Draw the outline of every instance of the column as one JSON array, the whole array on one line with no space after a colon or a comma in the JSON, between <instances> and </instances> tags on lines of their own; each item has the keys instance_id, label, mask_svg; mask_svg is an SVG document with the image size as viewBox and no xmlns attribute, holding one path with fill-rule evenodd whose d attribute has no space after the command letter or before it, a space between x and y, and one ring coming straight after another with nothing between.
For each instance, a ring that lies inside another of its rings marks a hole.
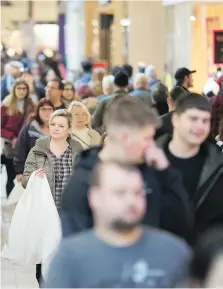
<instances>
[{"instance_id":1,"label":"column","mask_svg":"<svg viewBox=\"0 0 223 289\"><path fill-rule=\"evenodd\" d=\"M59 38L58 49L59 53L63 60L65 57L65 10L66 6L65 1L59 1L58 4L58 12L59 10L58 17L59 35L58 40Z\"/></svg>"},{"instance_id":2,"label":"column","mask_svg":"<svg viewBox=\"0 0 223 289\"><path fill-rule=\"evenodd\" d=\"M175 71L180 67L185 67L183 66L190 68L191 58L191 23L190 19L191 13L191 4L189 0L187 3L178 4L174 5L174 11L173 15L174 19L174 37L173 41L174 53L174 71Z\"/></svg>"},{"instance_id":3,"label":"column","mask_svg":"<svg viewBox=\"0 0 223 289\"><path fill-rule=\"evenodd\" d=\"M85 35L84 14L84 10L85 6L83 0L78 1L74 0L66 1L66 17L65 24L66 22L65 31L65 50L66 54L67 72L67 79L73 81L73 79L80 70L81 66L81 62L84 58L85 50Z\"/></svg>"}]
</instances>

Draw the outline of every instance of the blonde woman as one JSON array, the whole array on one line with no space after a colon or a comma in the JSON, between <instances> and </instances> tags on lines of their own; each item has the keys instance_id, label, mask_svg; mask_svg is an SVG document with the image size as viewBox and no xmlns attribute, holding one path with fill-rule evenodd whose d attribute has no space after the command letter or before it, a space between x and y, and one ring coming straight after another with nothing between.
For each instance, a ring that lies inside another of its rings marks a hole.
<instances>
[{"instance_id":1,"label":"blonde woman","mask_svg":"<svg viewBox=\"0 0 223 289\"><path fill-rule=\"evenodd\" d=\"M29 179L34 170L38 176L42 177L46 174L56 206L59 210L61 203L62 193L68 179L72 172L75 158L77 154L82 148L80 143L70 138L72 123L72 115L65 109L61 109L54 112L51 116L49 122L49 136L43 137L37 140L35 145L30 152L25 163L22 181L22 186L26 188Z\"/></svg>"},{"instance_id":2,"label":"blonde woman","mask_svg":"<svg viewBox=\"0 0 223 289\"><path fill-rule=\"evenodd\" d=\"M53 198L58 211L61 206L62 196L64 189L71 174L77 154L82 148L78 142L70 138L72 122L72 115L65 109L61 109L54 112L49 119L49 136L38 139L35 146L31 150L26 161L22 181L22 185L25 189L32 173L36 170L36 175L42 178L45 174L49 183ZM37 263L36 270L36 277L38 282L41 280L41 265Z\"/></svg>"},{"instance_id":3,"label":"blonde woman","mask_svg":"<svg viewBox=\"0 0 223 289\"><path fill-rule=\"evenodd\" d=\"M93 146L97 146L100 145L101 141L101 137L99 133L92 129L90 125L91 120L91 116L86 106L86 105L79 101L73 101L70 106L68 110L72 115L73 119L72 126L72 133L71 137L75 140L80 142L84 149L87 149Z\"/></svg>"}]
</instances>

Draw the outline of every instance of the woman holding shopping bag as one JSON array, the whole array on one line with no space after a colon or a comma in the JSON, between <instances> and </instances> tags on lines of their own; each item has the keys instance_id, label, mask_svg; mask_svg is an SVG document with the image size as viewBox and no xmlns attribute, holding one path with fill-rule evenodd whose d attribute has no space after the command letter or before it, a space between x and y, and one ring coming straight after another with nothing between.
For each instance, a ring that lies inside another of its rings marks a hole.
<instances>
[{"instance_id":1,"label":"woman holding shopping bag","mask_svg":"<svg viewBox=\"0 0 223 289\"><path fill-rule=\"evenodd\" d=\"M72 173L72 171L77 154L82 148L78 142L70 138L72 122L72 116L65 108L54 112L51 116L49 122L49 136L38 139L35 146L31 150L26 161L22 181L22 185L25 189L32 173L35 171L37 176L42 177L46 175L52 194L56 206L58 210L60 209L63 191L68 179ZM40 265L37 265L37 273L36 275L38 282L41 275L41 269Z\"/></svg>"},{"instance_id":2,"label":"woman holding shopping bag","mask_svg":"<svg viewBox=\"0 0 223 289\"><path fill-rule=\"evenodd\" d=\"M17 140L15 149L14 166L16 174L17 182L21 182L23 174L25 162L29 153L31 149L35 146L36 140L44 136L49 136L49 121L50 117L54 111L54 107L51 101L46 99L47 98L42 98L37 105L35 112L31 119L29 123L24 126L20 132Z\"/></svg>"},{"instance_id":3,"label":"woman holding shopping bag","mask_svg":"<svg viewBox=\"0 0 223 289\"><path fill-rule=\"evenodd\" d=\"M7 192L8 197L14 186L14 180L16 175L13 164L13 159L18 135L25 122L29 119L30 115L34 110L34 105L31 100L29 96L29 87L27 83L22 79L20 78L15 81L11 92L4 103L1 106L1 136L3 143L3 154L1 158L1 162L6 166L8 179L6 188Z\"/></svg>"}]
</instances>

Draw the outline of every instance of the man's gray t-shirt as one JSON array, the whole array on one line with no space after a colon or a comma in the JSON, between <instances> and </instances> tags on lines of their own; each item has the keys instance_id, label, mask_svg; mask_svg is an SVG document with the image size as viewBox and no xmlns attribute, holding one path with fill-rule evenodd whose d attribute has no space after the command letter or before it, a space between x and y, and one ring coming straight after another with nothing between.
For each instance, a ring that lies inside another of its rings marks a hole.
<instances>
[{"instance_id":1,"label":"man's gray t-shirt","mask_svg":"<svg viewBox=\"0 0 223 289\"><path fill-rule=\"evenodd\" d=\"M120 247L110 245L98 238L93 229L62 241L60 248L51 265L45 285L46 288L147 288L151 287L155 288L180 286L186 279L187 275L187 266L191 256L190 250L186 243L169 233L153 229L145 229L139 240L130 246Z\"/></svg>"}]
</instances>

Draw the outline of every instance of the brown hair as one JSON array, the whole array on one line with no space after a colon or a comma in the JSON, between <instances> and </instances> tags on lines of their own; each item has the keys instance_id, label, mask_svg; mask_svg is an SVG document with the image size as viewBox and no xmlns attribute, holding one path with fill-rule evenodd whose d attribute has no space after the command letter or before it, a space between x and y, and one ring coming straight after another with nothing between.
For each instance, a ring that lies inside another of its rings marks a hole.
<instances>
[{"instance_id":1,"label":"brown hair","mask_svg":"<svg viewBox=\"0 0 223 289\"><path fill-rule=\"evenodd\" d=\"M107 128L110 124L114 124L118 126L122 125L134 128L141 128L147 125L151 125L158 126L159 122L158 117L155 111L148 106L147 106L139 99L128 95L122 96L118 96L110 102L104 115L104 123Z\"/></svg>"},{"instance_id":2,"label":"brown hair","mask_svg":"<svg viewBox=\"0 0 223 289\"><path fill-rule=\"evenodd\" d=\"M39 115L39 111L41 107L46 106L50 106L55 110L53 103L49 100L45 98L42 98L38 103L36 107L35 106L35 111L30 119L30 121L35 120L39 123L40 126L44 124Z\"/></svg>"},{"instance_id":3,"label":"brown hair","mask_svg":"<svg viewBox=\"0 0 223 289\"><path fill-rule=\"evenodd\" d=\"M29 86L25 80L21 78L17 78L19 79L16 79L12 88L11 93L10 93L8 102L6 103L7 109L8 114L11 115L15 115L19 113L18 107L17 106L17 102L16 93L15 91L17 86L21 85L22 83L27 89L27 93L24 99L24 113L25 115L25 111L28 105L28 104L32 102L29 96L30 91L29 90Z\"/></svg>"}]
</instances>

